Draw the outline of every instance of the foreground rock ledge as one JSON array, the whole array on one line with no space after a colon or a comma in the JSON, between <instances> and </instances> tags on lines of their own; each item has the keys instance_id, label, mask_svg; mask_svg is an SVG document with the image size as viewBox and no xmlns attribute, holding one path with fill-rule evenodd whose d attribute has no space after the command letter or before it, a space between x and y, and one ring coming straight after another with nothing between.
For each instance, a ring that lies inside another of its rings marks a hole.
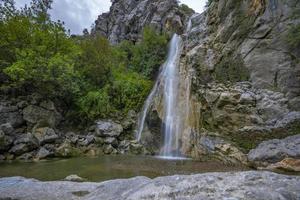
<instances>
[{"instance_id":1,"label":"foreground rock ledge","mask_svg":"<svg viewBox=\"0 0 300 200\"><path fill-rule=\"evenodd\" d=\"M100 183L77 183L64 181L42 182L32 179L27 179L20 177L4 178L0 179L0 199L37 200L58 200L62 199L67 200L79 199L90 200L164 200L172 199L189 200L210 200L214 199L239 200L245 199L258 200L300 200L300 177L281 175L270 172L247 171L249 172L221 173L210 173L186 176L180 176L160 177L155 179L151 179L144 177L137 177L129 179L108 181Z\"/></svg>"}]
</instances>

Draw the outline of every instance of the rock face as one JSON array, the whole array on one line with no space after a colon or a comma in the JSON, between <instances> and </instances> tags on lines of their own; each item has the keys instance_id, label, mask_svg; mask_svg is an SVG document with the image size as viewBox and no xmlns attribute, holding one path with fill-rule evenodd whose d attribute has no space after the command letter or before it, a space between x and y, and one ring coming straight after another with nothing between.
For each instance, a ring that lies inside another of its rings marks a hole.
<instances>
[{"instance_id":1,"label":"rock face","mask_svg":"<svg viewBox=\"0 0 300 200\"><path fill-rule=\"evenodd\" d=\"M184 13L184 12L178 5L177 0L113 0L112 5L109 12L103 14L99 16L95 23L95 26L92 31L92 34L100 34L108 38L111 43L114 44L121 42L123 40L127 40L135 42L140 39L142 32L145 26L150 26L154 28L159 32L175 32L182 33L184 29L184 25L187 19L188 13Z\"/></svg>"},{"instance_id":2,"label":"rock face","mask_svg":"<svg viewBox=\"0 0 300 200\"><path fill-rule=\"evenodd\" d=\"M168 200L175 199L190 200L203 199L207 200L224 199L228 199L275 200L279 199L286 200L298 200L300 197L299 188L300 190L300 177L296 176L289 176L281 175L269 172L253 172L228 173L213 173L185 176L160 177L152 180L145 177L138 177L130 179L108 181L101 183L92 183L54 182L42 182L32 179L25 179L20 177L4 178L0 178L0 199L41 200L56 200L60 199L69 200L73 199L92 200L96 200L100 199L107 200L138 200L142 199L147 200Z\"/></svg>"},{"instance_id":3,"label":"rock face","mask_svg":"<svg viewBox=\"0 0 300 200\"><path fill-rule=\"evenodd\" d=\"M291 158L300 159L300 135L296 135L280 140L276 139L263 142L258 147L254 149L249 152L248 157L249 161L253 163L258 166L265 166L271 163L272 164L283 160L286 158Z\"/></svg>"}]
</instances>

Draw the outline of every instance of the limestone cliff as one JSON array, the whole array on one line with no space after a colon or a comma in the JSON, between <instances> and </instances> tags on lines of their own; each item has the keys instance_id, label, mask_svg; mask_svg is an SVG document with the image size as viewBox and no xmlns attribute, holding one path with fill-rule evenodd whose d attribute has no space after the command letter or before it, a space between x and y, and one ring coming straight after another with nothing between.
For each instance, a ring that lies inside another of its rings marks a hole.
<instances>
[{"instance_id":1,"label":"limestone cliff","mask_svg":"<svg viewBox=\"0 0 300 200\"><path fill-rule=\"evenodd\" d=\"M290 17L300 6L300 2L292 0L285 1L269 0L253 0L249 1L229 0L213 1L204 13L192 16L192 26L190 31L185 34L185 52L181 62L188 71L192 81L191 100L192 110L197 110L199 114L190 116L195 123L191 125L192 129L184 133L184 138L188 138L189 142L183 140L184 152L193 156L201 158L205 155L211 155L223 160L231 161L235 160L246 161L241 151L247 153L249 149L255 148L260 142L268 139L281 138L299 133L300 123L300 53L299 49L288 45L286 39L290 26L299 23L299 19Z\"/></svg>"},{"instance_id":2,"label":"limestone cliff","mask_svg":"<svg viewBox=\"0 0 300 200\"><path fill-rule=\"evenodd\" d=\"M178 4L177 0L112 0L112 5L109 12L103 14L99 16L92 31L92 34L101 34L108 38L110 42L114 44L118 43L123 40L137 41L140 37L143 29L146 26L150 26L154 28L159 32L165 31L166 32L174 32L183 33L184 25L188 18L188 14L183 11Z\"/></svg>"},{"instance_id":3,"label":"limestone cliff","mask_svg":"<svg viewBox=\"0 0 300 200\"><path fill-rule=\"evenodd\" d=\"M299 134L300 128L300 65L299 60L300 54L299 49L289 45L286 39L290 26L299 23L299 18L291 17L292 13L299 9L300 5L299 1L255 0L248 1L234 0L214 0L203 14L196 14L191 17L191 27L183 35L184 41L179 70L181 83L181 96L182 102L178 104L179 108L188 105L186 121L181 134L181 152L185 155L200 159L212 158L229 162L247 162L247 153L261 142L270 139L279 139L292 135ZM150 142L161 132L159 127L151 127L153 118L158 121L156 116L161 119L163 125L162 108L162 101L159 93L153 104L147 121L149 130L155 136L151 139L149 131L145 134ZM300 157L292 151L285 157ZM188 98L188 104L184 99Z\"/></svg>"}]
</instances>

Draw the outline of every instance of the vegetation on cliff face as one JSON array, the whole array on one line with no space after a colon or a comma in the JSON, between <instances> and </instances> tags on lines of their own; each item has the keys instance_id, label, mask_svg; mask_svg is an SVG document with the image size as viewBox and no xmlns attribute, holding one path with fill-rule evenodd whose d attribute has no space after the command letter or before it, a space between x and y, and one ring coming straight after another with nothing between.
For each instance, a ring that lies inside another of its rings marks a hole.
<instances>
[{"instance_id":1,"label":"vegetation on cliff face","mask_svg":"<svg viewBox=\"0 0 300 200\"><path fill-rule=\"evenodd\" d=\"M139 110L150 89L155 73L163 61L166 53L167 37L156 33L149 28L145 29L142 41L136 44L125 42L114 47L102 36L89 35L72 37L64 27L64 23L51 21L48 11L51 7L52 1L46 1L32 0L30 6L17 10L12 0L5 0L0 5L0 74L5 74L10 78L5 87L30 88L30 92L35 92L54 99L64 100L72 113L79 113L83 119L94 119L100 117L109 117L113 115L123 115L129 110Z\"/></svg>"}]
</instances>

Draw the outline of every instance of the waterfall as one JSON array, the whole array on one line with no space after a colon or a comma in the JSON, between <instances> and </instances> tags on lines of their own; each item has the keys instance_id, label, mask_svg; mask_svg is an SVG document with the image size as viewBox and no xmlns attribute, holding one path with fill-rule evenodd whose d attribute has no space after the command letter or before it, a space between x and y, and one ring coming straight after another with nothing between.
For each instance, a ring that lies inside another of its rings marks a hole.
<instances>
[{"instance_id":1,"label":"waterfall","mask_svg":"<svg viewBox=\"0 0 300 200\"><path fill-rule=\"evenodd\" d=\"M162 89L162 91L164 102L164 130L164 145L162 148L162 156L175 156L179 155L178 149L179 149L179 125L181 120L176 113L178 109L175 109L177 103L177 99L179 84L179 67L178 69L179 62L179 58L181 53L182 41L181 37L176 34L174 34L171 40L169 48L168 55L166 62L163 64L162 69L153 88L144 105L138 121L138 128L136 138L139 142L141 140L142 134L145 124L146 117L148 113L154 98L157 93L158 89ZM176 153L173 152L176 151Z\"/></svg>"},{"instance_id":2,"label":"waterfall","mask_svg":"<svg viewBox=\"0 0 300 200\"><path fill-rule=\"evenodd\" d=\"M172 38L168 58L165 64L163 73L162 77L164 81L163 97L164 99L164 145L162 149L162 155L166 157L179 157L179 146L180 126L181 120L178 108L178 102L179 78L179 60L181 52L181 44L182 42L181 37L175 34Z\"/></svg>"}]
</instances>

